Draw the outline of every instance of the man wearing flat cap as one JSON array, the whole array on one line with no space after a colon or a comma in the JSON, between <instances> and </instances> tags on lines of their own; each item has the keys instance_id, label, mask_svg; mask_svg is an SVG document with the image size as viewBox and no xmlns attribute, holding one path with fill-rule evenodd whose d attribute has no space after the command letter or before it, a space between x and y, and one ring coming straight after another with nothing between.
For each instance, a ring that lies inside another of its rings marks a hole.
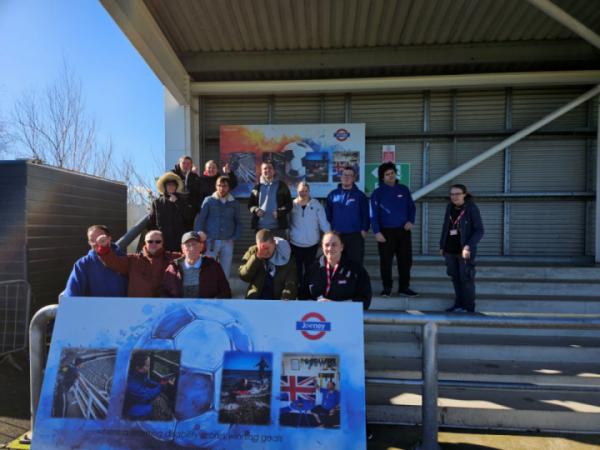
<instances>
[{"instance_id":1,"label":"man wearing flat cap","mask_svg":"<svg viewBox=\"0 0 600 450\"><path fill-rule=\"evenodd\" d=\"M220 264L215 260L204 254L206 249L206 236L203 232L188 231L181 237L181 250L184 256L172 262L167 268L164 275L162 288L163 296L179 298L231 298L231 289Z\"/></svg>"},{"instance_id":2,"label":"man wearing flat cap","mask_svg":"<svg viewBox=\"0 0 600 450\"><path fill-rule=\"evenodd\" d=\"M157 182L157 189L162 195L153 202L149 222L149 228L159 230L163 233L164 248L168 251L175 252L180 250L180 240L182 235L189 230L190 223L193 223L193 218L194 210L187 197L183 192L183 182L179 176L171 172L167 172L160 177Z\"/></svg>"}]
</instances>

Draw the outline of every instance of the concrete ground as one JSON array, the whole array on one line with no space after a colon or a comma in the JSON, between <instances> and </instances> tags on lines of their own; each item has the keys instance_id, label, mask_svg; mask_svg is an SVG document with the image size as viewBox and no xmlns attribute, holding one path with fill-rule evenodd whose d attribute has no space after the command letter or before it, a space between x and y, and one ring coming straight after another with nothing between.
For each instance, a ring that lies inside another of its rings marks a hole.
<instances>
[{"instance_id":1,"label":"concrete ground","mask_svg":"<svg viewBox=\"0 0 600 450\"><path fill-rule=\"evenodd\" d=\"M598 435L546 435L515 433L497 433L474 431L440 430L439 439L441 449L464 450L483 450L487 449L508 450L588 450L600 448L600 427ZM30 429L29 412L29 380L28 363L25 352L14 354L14 359L24 370L19 371L6 362L0 364L0 448L7 448L6 445ZM371 425L374 436L367 446L368 450L409 450L419 441L420 431L418 427L404 427L388 425Z\"/></svg>"}]
</instances>

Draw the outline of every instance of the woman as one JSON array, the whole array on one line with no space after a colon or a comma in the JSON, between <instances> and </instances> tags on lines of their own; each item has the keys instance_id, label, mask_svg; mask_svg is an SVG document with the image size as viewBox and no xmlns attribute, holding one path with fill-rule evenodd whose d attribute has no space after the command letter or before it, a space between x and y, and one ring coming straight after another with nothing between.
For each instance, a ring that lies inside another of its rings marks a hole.
<instances>
[{"instance_id":1,"label":"woman","mask_svg":"<svg viewBox=\"0 0 600 450\"><path fill-rule=\"evenodd\" d=\"M160 177L157 182L157 188L162 195L153 202L149 222L149 229L156 229L161 231L163 235L164 245L165 250L173 252L177 252L181 250L180 241L182 236L187 230L188 225L191 221L194 211L186 196L183 193L183 182L180 177L171 172L167 172Z\"/></svg>"},{"instance_id":2,"label":"woman","mask_svg":"<svg viewBox=\"0 0 600 450\"><path fill-rule=\"evenodd\" d=\"M306 278L310 298L319 301L347 301L362 302L365 310L369 307L372 296L370 279L366 270L359 264L347 258L342 258L343 244L340 235L334 231L324 233L322 240L323 256L311 266Z\"/></svg>"},{"instance_id":3,"label":"woman","mask_svg":"<svg viewBox=\"0 0 600 450\"><path fill-rule=\"evenodd\" d=\"M461 184L455 184L450 187L450 201L446 209L440 241L440 254L445 257L448 275L452 278L455 292L455 303L453 307L448 309L449 312L475 312L475 261L477 250L477 245L485 233L480 213L466 187Z\"/></svg>"},{"instance_id":4,"label":"woman","mask_svg":"<svg viewBox=\"0 0 600 450\"><path fill-rule=\"evenodd\" d=\"M324 208L319 201L310 197L310 188L308 182L302 181L297 185L298 196L294 199L291 213L290 232L290 240L292 252L296 263L298 286L298 297L301 301L310 298L306 288L305 277L308 270L314 262L319 245L320 237L320 233L330 231L330 226L327 220Z\"/></svg>"}]
</instances>

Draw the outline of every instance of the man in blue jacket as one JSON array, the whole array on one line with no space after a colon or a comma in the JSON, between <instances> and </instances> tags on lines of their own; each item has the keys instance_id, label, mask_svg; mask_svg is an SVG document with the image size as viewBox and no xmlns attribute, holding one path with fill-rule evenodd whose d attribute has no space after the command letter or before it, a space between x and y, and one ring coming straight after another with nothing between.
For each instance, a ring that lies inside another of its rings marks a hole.
<instances>
[{"instance_id":1,"label":"man in blue jacket","mask_svg":"<svg viewBox=\"0 0 600 450\"><path fill-rule=\"evenodd\" d=\"M419 295L410 288L410 272L412 264L412 253L411 230L415 222L416 208L408 187L398 182L396 164L389 162L380 165L378 169L379 181L379 187L371 194L371 220L375 237L378 243L378 248L380 259L380 269L383 285L381 296L389 297L392 289L392 263L395 255L398 269L399 284L398 295L413 297Z\"/></svg>"},{"instance_id":2,"label":"man in blue jacket","mask_svg":"<svg viewBox=\"0 0 600 450\"><path fill-rule=\"evenodd\" d=\"M114 244L110 242L110 230L104 225L93 225L88 228L87 233L88 242L91 248L87 255L82 257L76 261L67 282L63 295L71 297L79 296L92 297L127 297L127 278L108 268L104 265L94 250L97 238L102 235L109 236L109 244L114 252L120 256L124 256L123 252Z\"/></svg>"},{"instance_id":3,"label":"man in blue jacket","mask_svg":"<svg viewBox=\"0 0 600 450\"><path fill-rule=\"evenodd\" d=\"M364 241L370 226L368 198L354 183L356 176L354 169L350 166L346 166L342 171L341 182L336 189L330 192L326 201L326 214L332 230L338 232L341 236L344 247L344 256L349 259L361 265L363 264L364 254Z\"/></svg>"}]
</instances>

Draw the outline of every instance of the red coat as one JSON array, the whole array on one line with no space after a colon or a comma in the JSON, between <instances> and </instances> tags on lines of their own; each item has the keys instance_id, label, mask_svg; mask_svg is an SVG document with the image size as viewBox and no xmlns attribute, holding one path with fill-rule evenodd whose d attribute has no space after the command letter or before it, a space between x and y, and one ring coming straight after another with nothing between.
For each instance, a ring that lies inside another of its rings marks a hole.
<instances>
[{"instance_id":1,"label":"red coat","mask_svg":"<svg viewBox=\"0 0 600 450\"><path fill-rule=\"evenodd\" d=\"M223 271L219 263L212 258L205 255L202 258L199 275L199 298L232 298L231 289ZM184 261L184 256L172 262L165 271L162 286L163 296L168 297L181 298L183 294L183 283L181 265Z\"/></svg>"},{"instance_id":2,"label":"red coat","mask_svg":"<svg viewBox=\"0 0 600 450\"><path fill-rule=\"evenodd\" d=\"M108 247L95 249L100 259L108 268L129 277L128 287L128 297L160 297L163 275L167 267L174 259L182 257L180 253L160 250L154 255L148 253L145 246L142 252L123 256L118 255Z\"/></svg>"}]
</instances>

